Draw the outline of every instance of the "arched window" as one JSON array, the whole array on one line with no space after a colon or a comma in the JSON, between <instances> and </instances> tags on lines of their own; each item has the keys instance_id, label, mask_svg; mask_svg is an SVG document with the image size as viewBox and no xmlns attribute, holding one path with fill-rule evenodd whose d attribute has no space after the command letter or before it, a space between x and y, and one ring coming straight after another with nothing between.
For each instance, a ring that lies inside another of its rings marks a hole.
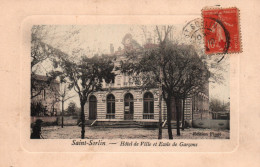
<instances>
[{"instance_id":1,"label":"arched window","mask_svg":"<svg viewBox=\"0 0 260 167\"><path fill-rule=\"evenodd\" d=\"M133 95L131 93L127 93L125 96L124 101L124 119L129 120L129 119L133 119L134 107L134 102Z\"/></svg>"},{"instance_id":2,"label":"arched window","mask_svg":"<svg viewBox=\"0 0 260 167\"><path fill-rule=\"evenodd\" d=\"M97 115L97 100L95 96L93 95L91 95L89 99L89 120L95 120Z\"/></svg>"},{"instance_id":3,"label":"arched window","mask_svg":"<svg viewBox=\"0 0 260 167\"><path fill-rule=\"evenodd\" d=\"M109 94L107 97L107 113L106 118L109 119L114 119L115 117L115 98L113 94Z\"/></svg>"},{"instance_id":4,"label":"arched window","mask_svg":"<svg viewBox=\"0 0 260 167\"><path fill-rule=\"evenodd\" d=\"M143 119L154 119L154 101L153 94L149 92L148 92L144 94L144 98L143 111Z\"/></svg>"}]
</instances>

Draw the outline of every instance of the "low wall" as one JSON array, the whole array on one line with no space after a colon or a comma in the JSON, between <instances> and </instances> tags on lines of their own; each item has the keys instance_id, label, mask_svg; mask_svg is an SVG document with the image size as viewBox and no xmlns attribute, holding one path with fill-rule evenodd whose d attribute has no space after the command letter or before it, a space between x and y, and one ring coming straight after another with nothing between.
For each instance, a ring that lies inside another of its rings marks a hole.
<instances>
[{"instance_id":1,"label":"low wall","mask_svg":"<svg viewBox=\"0 0 260 167\"><path fill-rule=\"evenodd\" d=\"M31 117L31 123L35 123L37 119L41 119L43 122L42 121L42 126L54 125L58 125L57 124L58 117L56 116L45 116L39 117L41 116L34 116L36 117Z\"/></svg>"},{"instance_id":2,"label":"low wall","mask_svg":"<svg viewBox=\"0 0 260 167\"><path fill-rule=\"evenodd\" d=\"M42 126L46 126L61 125L62 119L62 117L60 116L48 116L42 117L36 116L38 117L31 117L31 123L35 123L37 119L41 119L43 122L42 121ZM68 126L73 126L78 124L78 116L63 116L63 125Z\"/></svg>"},{"instance_id":3,"label":"low wall","mask_svg":"<svg viewBox=\"0 0 260 167\"><path fill-rule=\"evenodd\" d=\"M68 126L73 126L78 124L78 120L79 120L78 116L63 116L63 125ZM62 118L60 115L58 118L58 125L61 125L62 119Z\"/></svg>"},{"instance_id":4,"label":"low wall","mask_svg":"<svg viewBox=\"0 0 260 167\"><path fill-rule=\"evenodd\" d=\"M195 128L203 128L218 129L228 129L230 128L230 124L229 120L223 120L209 119L206 119L202 120L193 120L192 125Z\"/></svg>"}]
</instances>

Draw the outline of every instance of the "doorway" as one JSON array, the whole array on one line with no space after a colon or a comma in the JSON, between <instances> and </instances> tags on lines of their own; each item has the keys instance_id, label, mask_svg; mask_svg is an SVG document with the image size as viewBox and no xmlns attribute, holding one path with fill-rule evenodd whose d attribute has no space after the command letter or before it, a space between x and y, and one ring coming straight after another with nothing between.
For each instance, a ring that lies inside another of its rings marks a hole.
<instances>
[{"instance_id":1,"label":"doorway","mask_svg":"<svg viewBox=\"0 0 260 167\"><path fill-rule=\"evenodd\" d=\"M133 120L134 108L134 102L133 95L131 93L127 93L124 98L124 119L127 120Z\"/></svg>"}]
</instances>

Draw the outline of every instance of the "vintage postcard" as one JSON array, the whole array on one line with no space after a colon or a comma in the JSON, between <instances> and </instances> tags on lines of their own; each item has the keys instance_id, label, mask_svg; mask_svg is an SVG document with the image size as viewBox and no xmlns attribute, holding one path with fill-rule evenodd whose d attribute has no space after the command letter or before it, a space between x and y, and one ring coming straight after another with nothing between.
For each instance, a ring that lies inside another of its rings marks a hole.
<instances>
[{"instance_id":1,"label":"vintage postcard","mask_svg":"<svg viewBox=\"0 0 260 167\"><path fill-rule=\"evenodd\" d=\"M52 166L50 159L58 161L57 166L82 166L98 164L104 166L109 166L109 162L118 162L123 166L191 166L222 166L224 162L231 164L231 159L236 159L232 164L256 166L259 162L258 140L259 130L256 119L260 120L256 105L258 98L253 97L254 93L259 96L257 85L253 81L258 81L255 70L259 69L256 45L256 39L259 34L256 29L260 25L255 21L258 16L255 7L258 3L252 0L252 4L242 2L212 3L198 1L192 2L144 2L136 3L126 2L118 4L112 1L104 6L105 2L93 1L81 4L79 8L74 8L75 3L67 2L59 11L57 3L38 3L41 7L14 4L16 13L11 16L15 18L10 27L17 27L16 31L12 28L8 28L8 33L4 36L8 43L7 34L16 36L14 42L8 48L13 50L6 55L18 55L4 60L3 73L13 74L9 78L11 82L4 83L3 95L4 116L8 116L11 120L4 117L0 120L2 131L7 137L3 142L3 164L10 166ZM73 13L69 12L68 7L73 8ZM16 95L9 102L10 95Z\"/></svg>"}]
</instances>

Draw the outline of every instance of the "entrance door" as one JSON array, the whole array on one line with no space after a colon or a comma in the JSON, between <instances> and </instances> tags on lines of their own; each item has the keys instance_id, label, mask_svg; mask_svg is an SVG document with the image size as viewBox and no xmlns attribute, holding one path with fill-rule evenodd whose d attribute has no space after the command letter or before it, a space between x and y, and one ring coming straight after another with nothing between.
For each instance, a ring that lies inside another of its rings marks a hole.
<instances>
[{"instance_id":1,"label":"entrance door","mask_svg":"<svg viewBox=\"0 0 260 167\"><path fill-rule=\"evenodd\" d=\"M124 119L127 120L132 120L133 118L134 108L134 104L133 95L131 93L127 93L125 96L124 101Z\"/></svg>"},{"instance_id":2,"label":"entrance door","mask_svg":"<svg viewBox=\"0 0 260 167\"><path fill-rule=\"evenodd\" d=\"M90 95L89 102L89 120L95 120L97 115L97 100L95 96L93 94L91 97Z\"/></svg>"}]
</instances>

